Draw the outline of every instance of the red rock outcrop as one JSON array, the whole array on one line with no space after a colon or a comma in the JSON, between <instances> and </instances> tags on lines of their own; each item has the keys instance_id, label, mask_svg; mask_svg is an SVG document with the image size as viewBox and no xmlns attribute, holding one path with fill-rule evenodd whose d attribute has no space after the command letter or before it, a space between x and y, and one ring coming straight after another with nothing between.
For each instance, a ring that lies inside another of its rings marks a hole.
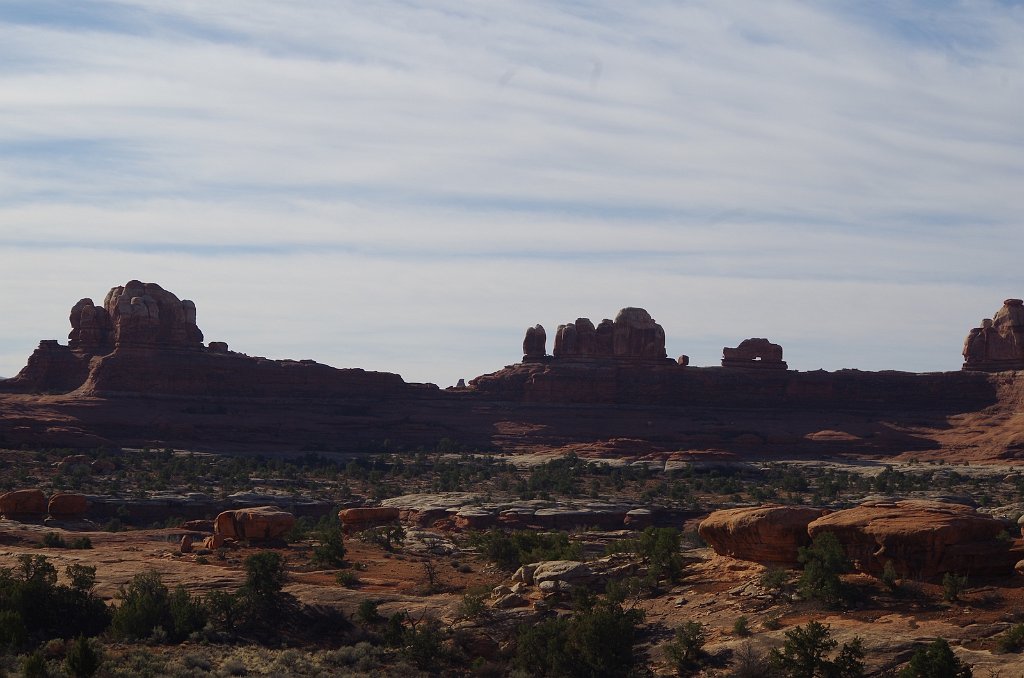
<instances>
[{"instance_id":1,"label":"red rock outcrop","mask_svg":"<svg viewBox=\"0 0 1024 678\"><path fill-rule=\"evenodd\" d=\"M814 520L806 528L812 538L823 532L834 532L857 570L877 575L882 572L887 562L891 562L901 576L931 579L948 572L976 576L1000 576L1012 574L1015 564L1024 554L1019 543L995 538L1006 528L1003 523L968 506L929 500L902 500L893 502L871 501L854 508L834 512Z\"/></svg>"},{"instance_id":2,"label":"red rock outcrop","mask_svg":"<svg viewBox=\"0 0 1024 678\"><path fill-rule=\"evenodd\" d=\"M647 310L631 307L620 309L614 321L606 318L596 327L588 318L578 318L575 322L557 326L552 354L556 359L570 357L640 359L662 360L666 358L664 329L653 320ZM527 340L531 340L531 330L527 331ZM533 353L532 358L540 357ZM524 353L527 346L524 341Z\"/></svg>"},{"instance_id":3,"label":"red rock outcrop","mask_svg":"<svg viewBox=\"0 0 1024 678\"><path fill-rule=\"evenodd\" d=\"M523 344L523 348L524 360L538 359L543 358L546 354L546 332L542 325L538 324L527 329Z\"/></svg>"},{"instance_id":4,"label":"red rock outcrop","mask_svg":"<svg viewBox=\"0 0 1024 678\"><path fill-rule=\"evenodd\" d=\"M73 493L56 493L50 497L48 504L48 512L51 517L58 519L71 519L83 517L88 512L89 504L87 497L81 494Z\"/></svg>"},{"instance_id":5,"label":"red rock outcrop","mask_svg":"<svg viewBox=\"0 0 1024 678\"><path fill-rule=\"evenodd\" d=\"M338 515L346 533L357 532L379 526L398 522L400 518L400 510L395 507L367 507L365 508L352 508L342 509Z\"/></svg>"},{"instance_id":6,"label":"red rock outcrop","mask_svg":"<svg viewBox=\"0 0 1024 678\"><path fill-rule=\"evenodd\" d=\"M261 541L279 539L289 532L295 524L295 515L271 506L256 507L226 511L218 515L214 521L214 527L215 533L225 538L249 541Z\"/></svg>"},{"instance_id":7,"label":"red rock outcrop","mask_svg":"<svg viewBox=\"0 0 1024 678\"><path fill-rule=\"evenodd\" d=\"M723 367L733 367L767 369L788 369L788 365L783 359L783 350L780 345L772 343L767 338L750 338L742 341L738 347L733 348L727 347L723 348L723 357L721 362Z\"/></svg>"},{"instance_id":8,"label":"red rock outcrop","mask_svg":"<svg viewBox=\"0 0 1024 678\"><path fill-rule=\"evenodd\" d=\"M1024 299L1006 299L1003 305L991 319L984 319L979 327L973 328L965 339L963 349L964 362L963 370L999 371L1024 369Z\"/></svg>"},{"instance_id":9,"label":"red rock outcrop","mask_svg":"<svg viewBox=\"0 0 1024 678\"><path fill-rule=\"evenodd\" d=\"M39 517L47 512L47 497L41 489L22 489L8 492L0 496L0 513L9 518L32 517Z\"/></svg>"},{"instance_id":10,"label":"red rock outcrop","mask_svg":"<svg viewBox=\"0 0 1024 678\"><path fill-rule=\"evenodd\" d=\"M698 530L701 537L719 554L753 562L798 565L798 549L809 544L808 525L826 512L822 509L808 507L767 505L756 507L728 509L715 511L699 525Z\"/></svg>"}]
</instances>

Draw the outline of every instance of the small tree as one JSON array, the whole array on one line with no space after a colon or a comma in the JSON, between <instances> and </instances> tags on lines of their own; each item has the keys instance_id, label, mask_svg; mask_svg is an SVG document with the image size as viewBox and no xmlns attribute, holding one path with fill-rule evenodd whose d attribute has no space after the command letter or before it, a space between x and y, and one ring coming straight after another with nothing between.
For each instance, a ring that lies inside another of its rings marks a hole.
<instances>
[{"instance_id":1,"label":"small tree","mask_svg":"<svg viewBox=\"0 0 1024 678\"><path fill-rule=\"evenodd\" d=\"M898 678L972 678L972 669L955 655L946 640L939 638L926 647L917 649L908 665L898 673Z\"/></svg>"},{"instance_id":2,"label":"small tree","mask_svg":"<svg viewBox=\"0 0 1024 678\"><path fill-rule=\"evenodd\" d=\"M71 645L65 658L65 667L70 674L76 678L89 678L97 672L102 662L100 654L84 636L78 636Z\"/></svg>"},{"instance_id":3,"label":"small tree","mask_svg":"<svg viewBox=\"0 0 1024 678\"><path fill-rule=\"evenodd\" d=\"M264 551L245 558L244 567L246 574L245 591L258 599L273 599L280 593L286 580L285 560L279 553L271 551Z\"/></svg>"},{"instance_id":4,"label":"small tree","mask_svg":"<svg viewBox=\"0 0 1024 678\"><path fill-rule=\"evenodd\" d=\"M892 561L888 560L885 564L881 576L881 581L886 588L891 592L895 592L898 588L899 584L899 578Z\"/></svg>"},{"instance_id":5,"label":"small tree","mask_svg":"<svg viewBox=\"0 0 1024 678\"><path fill-rule=\"evenodd\" d=\"M785 633L786 640L782 648L773 650L770 655L770 662L773 669L785 678L861 678L864 674L865 668L862 661L864 654L862 644L859 638L850 643L843 645L835 659L829 661L827 657L839 643L831 637L829 628L816 621L811 621L804 627L799 626Z\"/></svg>"},{"instance_id":6,"label":"small tree","mask_svg":"<svg viewBox=\"0 0 1024 678\"><path fill-rule=\"evenodd\" d=\"M958 575L951 572L946 572L942 580L943 592L943 599L949 602L959 602L960 596L967 584L967 577Z\"/></svg>"},{"instance_id":7,"label":"small tree","mask_svg":"<svg viewBox=\"0 0 1024 678\"><path fill-rule=\"evenodd\" d=\"M827 605L836 606L844 601L844 592L839 575L849 570L849 564L842 546L834 533L824 532L815 537L810 547L800 547L797 558L804 564L804 570L799 581L800 591L809 598L820 600Z\"/></svg>"},{"instance_id":8,"label":"small tree","mask_svg":"<svg viewBox=\"0 0 1024 678\"><path fill-rule=\"evenodd\" d=\"M693 621L688 621L675 629L675 637L672 643L667 647L667 654L680 675L688 675L699 666L704 657L704 652L703 648L707 639L706 629L703 624Z\"/></svg>"},{"instance_id":9,"label":"small tree","mask_svg":"<svg viewBox=\"0 0 1024 678\"><path fill-rule=\"evenodd\" d=\"M345 550L342 530L339 524L335 523L320 532L319 537L320 544L313 548L313 563L320 567L340 567L344 565Z\"/></svg>"}]
</instances>

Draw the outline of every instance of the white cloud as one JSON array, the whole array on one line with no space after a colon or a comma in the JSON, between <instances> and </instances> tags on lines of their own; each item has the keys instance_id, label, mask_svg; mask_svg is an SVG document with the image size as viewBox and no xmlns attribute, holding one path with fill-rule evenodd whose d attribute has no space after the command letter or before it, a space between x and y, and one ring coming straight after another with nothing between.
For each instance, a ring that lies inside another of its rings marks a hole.
<instances>
[{"instance_id":1,"label":"white cloud","mask_svg":"<svg viewBox=\"0 0 1024 678\"><path fill-rule=\"evenodd\" d=\"M0 8L0 249L9 265L0 275L0 305L8 316L0 352L0 374L15 372L20 348L64 332L64 318L73 301L138 276L197 301L207 338L223 338L249 352L398 371L407 377L448 383L513 361L526 325L609 315L622 305L644 305L666 326L671 350L713 364L721 347L753 334L789 341L805 355L786 355L793 367L955 369L962 335L1006 296L1019 296L1024 134L1024 14L997 3L872 5L783 2L757 5L736 2L644 3L377 3L133 0L95 6L95 19L80 26L21 20ZM101 29L119 7L116 30Z\"/></svg>"}]
</instances>

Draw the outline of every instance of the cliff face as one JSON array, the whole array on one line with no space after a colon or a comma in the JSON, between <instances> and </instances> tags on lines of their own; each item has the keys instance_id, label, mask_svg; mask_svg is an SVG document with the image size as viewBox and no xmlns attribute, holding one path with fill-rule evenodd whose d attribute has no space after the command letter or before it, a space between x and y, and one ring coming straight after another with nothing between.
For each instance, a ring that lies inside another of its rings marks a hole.
<instances>
[{"instance_id":1,"label":"cliff face","mask_svg":"<svg viewBox=\"0 0 1024 678\"><path fill-rule=\"evenodd\" d=\"M1024 415L1015 414L1024 399L1024 385L1014 372L987 373L975 371L923 374L895 372L799 372L786 370L781 347L764 339L747 340L734 349L723 349L725 367L693 368L664 356L664 332L644 309L630 308L596 326L584 318L558 328L555 355L545 355L545 331L539 325L527 331L524 362L473 379L467 387L444 391L428 384L407 384L396 374L334 368L311 361L269 360L232 352L223 341L204 344L194 305L154 284L131 281L110 291L101 307L84 298L72 308L70 344L43 341L18 376L0 383L0 446L37 445L67 447L124 446L173 446L196 449L321 450L431 449L444 438L482 449L572 449L586 453L753 456L861 454L894 455L912 451L976 459L1012 458L1024 453Z\"/></svg>"}]
</instances>

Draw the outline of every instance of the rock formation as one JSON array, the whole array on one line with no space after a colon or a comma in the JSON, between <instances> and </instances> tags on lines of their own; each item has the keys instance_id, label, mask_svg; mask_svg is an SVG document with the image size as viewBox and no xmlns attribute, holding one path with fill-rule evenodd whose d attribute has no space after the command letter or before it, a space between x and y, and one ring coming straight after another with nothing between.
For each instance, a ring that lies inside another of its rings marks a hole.
<instances>
[{"instance_id":1,"label":"rock formation","mask_svg":"<svg viewBox=\"0 0 1024 678\"><path fill-rule=\"evenodd\" d=\"M811 543L807 528L810 523L824 514L824 509L796 506L768 506L728 509L714 512L700 524L698 530L701 537L719 554L753 562L783 564L792 566L798 564L798 549Z\"/></svg>"},{"instance_id":2,"label":"rock formation","mask_svg":"<svg viewBox=\"0 0 1024 678\"><path fill-rule=\"evenodd\" d=\"M742 341L738 347L733 348L727 347L723 348L722 367L756 368L763 369L787 369L788 365L783 359L783 350L780 345L772 343L767 338L750 338Z\"/></svg>"},{"instance_id":3,"label":"rock formation","mask_svg":"<svg viewBox=\"0 0 1024 678\"><path fill-rule=\"evenodd\" d=\"M342 509L338 515L346 533L354 533L379 526L399 522L400 510L394 507L367 507L365 508L354 508Z\"/></svg>"},{"instance_id":4,"label":"rock formation","mask_svg":"<svg viewBox=\"0 0 1024 678\"><path fill-rule=\"evenodd\" d=\"M964 340L963 353L965 370L997 371L1024 369L1024 299L1006 299L1001 309L990 319L983 319L980 326L972 329Z\"/></svg>"},{"instance_id":5,"label":"rock formation","mask_svg":"<svg viewBox=\"0 0 1024 678\"><path fill-rule=\"evenodd\" d=\"M39 489L22 489L8 492L0 496L0 514L7 518L34 517L40 517L47 512L47 499L43 491Z\"/></svg>"},{"instance_id":6,"label":"rock formation","mask_svg":"<svg viewBox=\"0 0 1024 678\"><path fill-rule=\"evenodd\" d=\"M1016 562L1024 555L1019 544L996 537L1007 528L1003 522L964 505L928 500L900 500L896 501L869 501L857 507L824 515L808 524L808 533L812 538L823 532L834 532L857 571L880 575L888 561L901 576L933 579L949 572L974 576L1002 576L1012 573Z\"/></svg>"},{"instance_id":7,"label":"rock formation","mask_svg":"<svg viewBox=\"0 0 1024 678\"><path fill-rule=\"evenodd\" d=\"M81 299L72 309L70 316L72 330L69 335L69 345L71 349L98 355L107 354L117 346L153 346L196 349L202 347L203 335L196 324L196 306L191 300L181 300L175 295L156 284L132 280L125 285L112 288L107 294L102 307L96 307L90 298Z\"/></svg>"},{"instance_id":8,"label":"rock formation","mask_svg":"<svg viewBox=\"0 0 1024 678\"><path fill-rule=\"evenodd\" d=\"M274 506L263 506L222 512L217 516L214 522L215 533L225 538L249 541L261 541L281 539L295 526L295 516Z\"/></svg>"},{"instance_id":9,"label":"rock formation","mask_svg":"<svg viewBox=\"0 0 1024 678\"><path fill-rule=\"evenodd\" d=\"M51 517L63 520L81 518L85 516L89 508L89 501L85 495L74 493L64 493L60 492L52 495L48 503L48 512Z\"/></svg>"},{"instance_id":10,"label":"rock formation","mask_svg":"<svg viewBox=\"0 0 1024 678\"><path fill-rule=\"evenodd\" d=\"M554 358L605 358L662 360L666 358L664 329L653 320L647 310L631 307L621 309L614 320L604 319L596 327L588 318L578 318L574 322L557 326L552 354ZM528 329L524 343L524 358L535 360L542 357L545 337L543 327L539 325Z\"/></svg>"},{"instance_id":11,"label":"rock formation","mask_svg":"<svg viewBox=\"0 0 1024 678\"><path fill-rule=\"evenodd\" d=\"M538 324L527 329L523 344L524 361L543 358L546 354L546 332L542 325Z\"/></svg>"}]
</instances>

